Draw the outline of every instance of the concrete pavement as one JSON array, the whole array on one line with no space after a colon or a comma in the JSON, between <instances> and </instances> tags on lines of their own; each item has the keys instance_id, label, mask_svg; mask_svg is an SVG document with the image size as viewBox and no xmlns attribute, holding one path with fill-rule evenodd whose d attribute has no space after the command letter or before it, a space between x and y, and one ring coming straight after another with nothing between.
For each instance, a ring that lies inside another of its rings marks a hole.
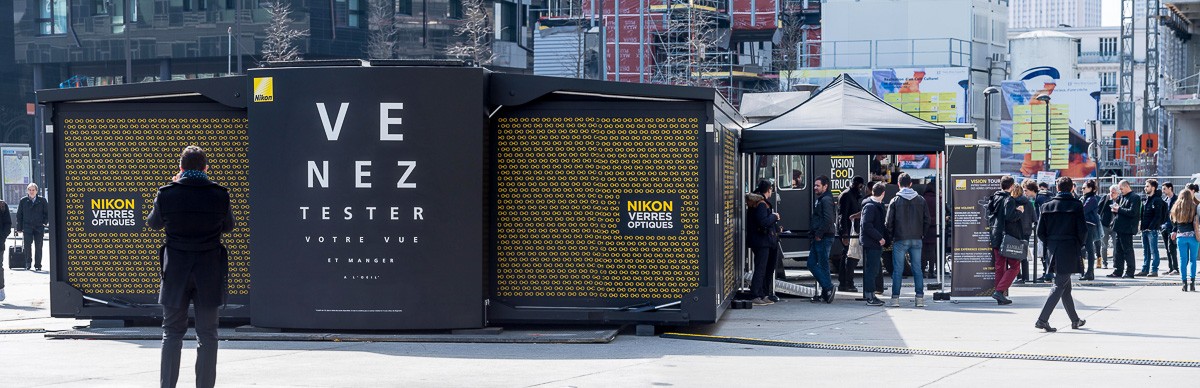
<instances>
[{"instance_id":1,"label":"concrete pavement","mask_svg":"<svg viewBox=\"0 0 1200 388\"><path fill-rule=\"evenodd\" d=\"M1008 387L1016 384L1106 386L1200 387L1200 369L1192 368L903 355L733 344L632 336L631 331L608 344L567 345L507 344L451 344L221 341L218 387L719 387L771 384L794 386L867 386ZM1106 280L1102 286L1080 286L1075 289L1078 311L1089 322L1084 330L1071 330L1061 307L1050 320L1061 331L1048 334L1032 328L1049 286L1015 287L1011 292L1015 304L1001 307L993 303L930 303L924 310L911 307L912 288L904 288L905 308L868 307L844 293L830 306L796 299L750 310L729 310L720 323L702 327L664 329L670 331L793 341L889 346L926 349L1200 361L1200 293L1182 293L1177 286L1161 285L1176 278L1162 277L1156 279ZM155 341L49 340L42 334L0 334L0 387L140 387L157 385L159 344ZM0 333L15 329L65 330L88 322L48 318L47 274L6 270L10 299L0 303ZM194 342L185 343L184 366L194 363ZM190 369L183 371L180 386L194 385Z\"/></svg>"}]
</instances>

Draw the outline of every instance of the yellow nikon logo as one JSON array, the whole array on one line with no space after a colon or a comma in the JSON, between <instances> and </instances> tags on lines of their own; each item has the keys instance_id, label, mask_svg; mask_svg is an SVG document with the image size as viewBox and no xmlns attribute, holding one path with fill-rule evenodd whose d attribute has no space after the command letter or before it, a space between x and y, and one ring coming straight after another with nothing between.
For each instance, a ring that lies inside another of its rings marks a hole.
<instances>
[{"instance_id":1,"label":"yellow nikon logo","mask_svg":"<svg viewBox=\"0 0 1200 388\"><path fill-rule=\"evenodd\" d=\"M956 190L966 190L967 188L967 181L964 179L957 179L955 183L957 184L955 186Z\"/></svg>"},{"instance_id":2,"label":"yellow nikon logo","mask_svg":"<svg viewBox=\"0 0 1200 388\"><path fill-rule=\"evenodd\" d=\"M254 78L253 81L254 91L253 96L254 102L273 102L274 98L273 87L273 77L262 77L258 78Z\"/></svg>"}]
</instances>

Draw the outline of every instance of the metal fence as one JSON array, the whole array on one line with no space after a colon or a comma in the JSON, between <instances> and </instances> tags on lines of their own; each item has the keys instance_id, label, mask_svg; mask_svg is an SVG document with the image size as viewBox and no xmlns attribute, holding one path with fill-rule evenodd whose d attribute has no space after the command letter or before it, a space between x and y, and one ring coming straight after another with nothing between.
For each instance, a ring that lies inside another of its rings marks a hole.
<instances>
[{"instance_id":1,"label":"metal fence","mask_svg":"<svg viewBox=\"0 0 1200 388\"><path fill-rule=\"evenodd\" d=\"M881 68L915 66L946 67L971 67L972 44L968 41L950 38L933 38L927 39L867 40L841 41L807 41L800 44L800 67L841 68Z\"/></svg>"}]
</instances>

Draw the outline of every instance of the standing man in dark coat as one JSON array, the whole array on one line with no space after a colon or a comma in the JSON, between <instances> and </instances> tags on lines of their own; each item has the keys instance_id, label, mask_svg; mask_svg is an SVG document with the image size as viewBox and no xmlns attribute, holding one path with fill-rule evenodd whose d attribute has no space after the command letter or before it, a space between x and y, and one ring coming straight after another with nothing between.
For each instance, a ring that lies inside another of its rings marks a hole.
<instances>
[{"instance_id":1,"label":"standing man in dark coat","mask_svg":"<svg viewBox=\"0 0 1200 388\"><path fill-rule=\"evenodd\" d=\"M881 273L881 257L883 248L886 244L887 232L885 224L886 210L883 204L886 184L879 182L872 182L869 196L861 202L860 233L860 242L863 248L864 278L863 296L867 301L867 305L874 306L881 306L885 303L878 299L874 293L882 288L877 286Z\"/></svg>"},{"instance_id":2,"label":"standing man in dark coat","mask_svg":"<svg viewBox=\"0 0 1200 388\"><path fill-rule=\"evenodd\" d=\"M27 270L31 262L35 271L42 271L42 247L43 237L48 216L46 199L37 195L39 190L37 184L31 183L27 186L28 196L21 199L18 206L16 232L25 234L23 242L24 248L27 253Z\"/></svg>"},{"instance_id":3,"label":"standing man in dark coat","mask_svg":"<svg viewBox=\"0 0 1200 388\"><path fill-rule=\"evenodd\" d=\"M1035 216L1040 220L1040 212L1043 205L1051 200L1055 194L1050 191L1048 182L1037 182L1038 189L1033 201L1036 209ZM1053 271L1048 262L1048 249L1043 243L1040 247L1043 271L1044 275L1040 280L1048 282L1053 278Z\"/></svg>"},{"instance_id":4,"label":"standing man in dark coat","mask_svg":"<svg viewBox=\"0 0 1200 388\"><path fill-rule=\"evenodd\" d=\"M1115 233L1112 228L1115 217L1115 213L1110 211L1112 204L1119 199L1119 189L1117 185L1111 185L1107 194L1099 202L1098 209L1102 234L1096 248L1099 253L1100 261L1095 267L1108 269L1108 259L1109 255L1108 251L1110 246L1115 246Z\"/></svg>"},{"instance_id":5,"label":"standing man in dark coat","mask_svg":"<svg viewBox=\"0 0 1200 388\"><path fill-rule=\"evenodd\" d=\"M810 219L811 246L807 263L808 268L820 285L821 293L813 298L814 302L823 301L827 303L832 303L835 294L830 277L829 264L830 249L836 234L835 223L836 211L830 188L830 181L828 177L822 175L817 177L814 181L813 189L815 197Z\"/></svg>"},{"instance_id":6,"label":"standing man in dark coat","mask_svg":"<svg viewBox=\"0 0 1200 388\"><path fill-rule=\"evenodd\" d=\"M1161 238L1166 249L1169 270L1162 274L1173 275L1179 275L1178 258L1177 253L1178 249L1176 239L1171 238L1171 234L1174 230L1174 224L1170 219L1170 212L1178 198L1171 182L1163 182L1161 186L1164 201L1166 205L1166 213L1167 215L1162 224L1161 231Z\"/></svg>"},{"instance_id":7,"label":"standing man in dark coat","mask_svg":"<svg viewBox=\"0 0 1200 388\"><path fill-rule=\"evenodd\" d=\"M1087 262L1081 280L1094 280L1094 269L1097 256L1096 246L1102 232L1100 228L1099 196L1097 193L1098 189L1098 185L1095 180L1087 180L1083 186L1083 196L1081 201L1084 205L1084 210L1085 220L1087 224L1088 235L1084 245Z\"/></svg>"},{"instance_id":8,"label":"standing man in dark coat","mask_svg":"<svg viewBox=\"0 0 1200 388\"><path fill-rule=\"evenodd\" d=\"M1142 200L1132 190L1127 180L1122 180L1117 184L1122 195L1110 205L1109 211L1115 214L1113 225L1113 231L1116 235L1114 253L1114 272L1107 277L1115 277L1134 278L1135 266L1134 262L1133 237L1137 232L1142 211Z\"/></svg>"},{"instance_id":9,"label":"standing man in dark coat","mask_svg":"<svg viewBox=\"0 0 1200 388\"><path fill-rule=\"evenodd\" d=\"M1157 189L1159 185L1156 179L1148 179L1144 189L1146 196L1142 207L1141 220L1141 226L1144 262L1141 270L1136 276L1157 277L1160 259L1158 239L1161 232L1162 224L1167 221L1168 208L1161 196L1161 191Z\"/></svg>"},{"instance_id":10,"label":"standing man in dark coat","mask_svg":"<svg viewBox=\"0 0 1200 388\"><path fill-rule=\"evenodd\" d=\"M164 310L160 383L162 387L175 387L178 379L182 338L188 329L188 303L194 304L197 339L196 382L198 387L213 387L216 381L218 309L225 297L228 255L220 236L233 230L234 222L228 190L208 179L207 173L208 167L205 152L200 147L190 146L183 150L180 159L180 171L167 186L160 188L147 221L149 227L156 230L165 228L166 243L159 251L162 266L159 302Z\"/></svg>"},{"instance_id":11,"label":"standing man in dark coat","mask_svg":"<svg viewBox=\"0 0 1200 388\"><path fill-rule=\"evenodd\" d=\"M855 238L853 224L859 219L862 206L864 181L863 177L855 177L852 181L851 187L841 193L838 198L838 210L837 231L843 254L839 255L835 266L838 271L838 290L845 292L859 292L854 283L854 271L860 259L848 257L850 239Z\"/></svg>"},{"instance_id":12,"label":"standing man in dark coat","mask_svg":"<svg viewBox=\"0 0 1200 388\"><path fill-rule=\"evenodd\" d=\"M1072 323L1072 328L1077 329L1085 324L1084 320L1080 319L1075 309L1071 293L1071 274L1080 273L1083 269L1081 265L1081 253L1083 246L1087 241L1088 234L1084 211L1084 204L1071 193L1075 186L1069 177L1061 177L1056 182L1058 193L1054 198L1043 205L1037 225L1037 238L1045 243L1049 254L1048 261L1057 275L1054 279L1054 286L1034 327L1050 332L1056 331L1047 321L1061 298L1065 310Z\"/></svg>"}]
</instances>

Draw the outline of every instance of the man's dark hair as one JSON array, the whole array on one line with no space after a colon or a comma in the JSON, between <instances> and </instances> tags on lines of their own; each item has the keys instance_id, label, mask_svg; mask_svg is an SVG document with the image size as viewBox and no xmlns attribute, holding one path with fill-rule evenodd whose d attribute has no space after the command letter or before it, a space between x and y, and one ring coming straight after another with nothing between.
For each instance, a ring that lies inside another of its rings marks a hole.
<instances>
[{"instance_id":1,"label":"man's dark hair","mask_svg":"<svg viewBox=\"0 0 1200 388\"><path fill-rule=\"evenodd\" d=\"M883 194L886 190L886 184L880 182L876 182L871 185L870 191L872 196L879 196Z\"/></svg>"},{"instance_id":2,"label":"man's dark hair","mask_svg":"<svg viewBox=\"0 0 1200 388\"><path fill-rule=\"evenodd\" d=\"M1165 182L1161 185L1163 189L1169 188L1173 190L1174 190L1174 188L1173 183L1169 182Z\"/></svg>"},{"instance_id":3,"label":"man's dark hair","mask_svg":"<svg viewBox=\"0 0 1200 388\"><path fill-rule=\"evenodd\" d=\"M1197 191L1200 191L1200 185L1194 183L1190 183L1187 185L1187 189L1192 191L1193 193L1197 193Z\"/></svg>"},{"instance_id":4,"label":"man's dark hair","mask_svg":"<svg viewBox=\"0 0 1200 388\"><path fill-rule=\"evenodd\" d=\"M1014 183L1015 182L1014 178L1010 175L1005 175L1000 178L1001 189L1006 191L1009 190Z\"/></svg>"},{"instance_id":5,"label":"man's dark hair","mask_svg":"<svg viewBox=\"0 0 1200 388\"><path fill-rule=\"evenodd\" d=\"M1074 184L1071 178L1067 177L1060 177L1056 182L1057 191L1062 192L1069 192L1073 190Z\"/></svg>"},{"instance_id":6,"label":"man's dark hair","mask_svg":"<svg viewBox=\"0 0 1200 388\"><path fill-rule=\"evenodd\" d=\"M816 182L820 182L822 186L829 186L830 184L830 179L826 176L822 175L817 177L813 180Z\"/></svg>"},{"instance_id":7,"label":"man's dark hair","mask_svg":"<svg viewBox=\"0 0 1200 388\"><path fill-rule=\"evenodd\" d=\"M855 176L852 181L852 187L857 188L861 187L863 186L865 181L863 177L859 176Z\"/></svg>"},{"instance_id":8,"label":"man's dark hair","mask_svg":"<svg viewBox=\"0 0 1200 388\"><path fill-rule=\"evenodd\" d=\"M1039 188L1039 185L1034 181L1030 180L1026 180L1023 185L1023 188L1032 192L1037 192ZM1043 185L1045 184L1043 181Z\"/></svg>"},{"instance_id":9,"label":"man's dark hair","mask_svg":"<svg viewBox=\"0 0 1200 388\"><path fill-rule=\"evenodd\" d=\"M1084 187L1087 188L1091 189L1093 193L1097 192L1098 188L1098 186L1095 180L1089 180L1084 183Z\"/></svg>"},{"instance_id":10,"label":"man's dark hair","mask_svg":"<svg viewBox=\"0 0 1200 388\"><path fill-rule=\"evenodd\" d=\"M792 179L795 180L801 179L803 174L800 170L796 169L793 169L792 172Z\"/></svg>"},{"instance_id":11,"label":"man's dark hair","mask_svg":"<svg viewBox=\"0 0 1200 388\"><path fill-rule=\"evenodd\" d=\"M898 178L898 182L901 187L911 187L912 183L912 179L908 173L901 173Z\"/></svg>"},{"instance_id":12,"label":"man's dark hair","mask_svg":"<svg viewBox=\"0 0 1200 388\"><path fill-rule=\"evenodd\" d=\"M1038 181L1037 186L1039 189L1047 189L1049 188L1049 184L1046 182L1039 182Z\"/></svg>"},{"instance_id":13,"label":"man's dark hair","mask_svg":"<svg viewBox=\"0 0 1200 388\"><path fill-rule=\"evenodd\" d=\"M1155 179L1151 178L1146 180L1146 185L1151 187L1155 189L1158 189L1159 185L1158 181Z\"/></svg>"},{"instance_id":14,"label":"man's dark hair","mask_svg":"<svg viewBox=\"0 0 1200 388\"><path fill-rule=\"evenodd\" d=\"M184 170L203 170L207 165L207 160L205 152L202 148L192 145L194 146L187 146L182 152L180 158L180 167Z\"/></svg>"}]
</instances>

